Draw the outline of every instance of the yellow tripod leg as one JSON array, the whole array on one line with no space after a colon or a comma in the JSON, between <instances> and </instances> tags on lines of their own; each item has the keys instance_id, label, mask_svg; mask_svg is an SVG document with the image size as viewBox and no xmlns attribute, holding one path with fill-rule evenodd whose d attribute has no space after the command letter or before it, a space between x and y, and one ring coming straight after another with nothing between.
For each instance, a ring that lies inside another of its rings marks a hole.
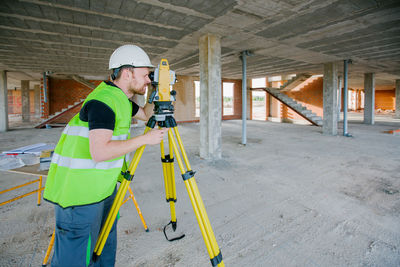
<instances>
[{"instance_id":1,"label":"yellow tripod leg","mask_svg":"<svg viewBox=\"0 0 400 267\"><path fill-rule=\"evenodd\" d=\"M164 185L165 187L166 199L167 203L170 197L169 186L168 172L169 174L168 166L165 155L164 143L162 142L161 141L160 146L161 157L163 172Z\"/></svg>"},{"instance_id":2,"label":"yellow tripod leg","mask_svg":"<svg viewBox=\"0 0 400 267\"><path fill-rule=\"evenodd\" d=\"M120 186L118 191L108 215L106 221L103 226L100 233L97 241L95 246L94 253L95 255L100 256L101 254L107 239L118 213L119 209L122 204L122 202L123 198L127 191L127 185L130 183L126 180L123 180Z\"/></svg>"},{"instance_id":3,"label":"yellow tripod leg","mask_svg":"<svg viewBox=\"0 0 400 267\"><path fill-rule=\"evenodd\" d=\"M222 255L219 248L217 243L213 232L202 200L197 186L195 182L194 176L194 172L191 170L189 162L180 137L177 127L174 127L174 131L176 135L178 142L180 148L186 164L188 171L186 172L176 143L172 133L171 128L168 132L168 135L171 141L178 163L186 187L200 228L207 250L209 254L212 266L217 266L221 267L225 266L222 259Z\"/></svg>"},{"instance_id":4,"label":"yellow tripod leg","mask_svg":"<svg viewBox=\"0 0 400 267\"><path fill-rule=\"evenodd\" d=\"M115 219L122 204L123 198L126 194L130 183L128 180L124 179L121 184L113 203L109 213L105 222L102 228L95 246L94 253L94 260L101 255L103 249L109 234L114 223ZM145 144L138 149L136 151L128 169L127 173L133 177L141 157L145 148ZM146 126L144 133L147 133L151 128Z\"/></svg>"},{"instance_id":5,"label":"yellow tripod leg","mask_svg":"<svg viewBox=\"0 0 400 267\"><path fill-rule=\"evenodd\" d=\"M52 249L54 244L55 234L55 230L54 228L53 234L52 234L50 242L46 252L45 257L43 261L42 266L43 267L47 266L47 263Z\"/></svg>"},{"instance_id":6,"label":"yellow tripod leg","mask_svg":"<svg viewBox=\"0 0 400 267\"><path fill-rule=\"evenodd\" d=\"M176 228L176 222L177 222L175 209L176 195L175 177L173 161L174 160L173 149L172 144L170 138L168 138L169 148L169 156L170 162L167 164L169 165L168 169L169 173L168 172L169 184L170 200L169 200L171 212L171 220L174 232Z\"/></svg>"},{"instance_id":7,"label":"yellow tripod leg","mask_svg":"<svg viewBox=\"0 0 400 267\"><path fill-rule=\"evenodd\" d=\"M201 197L196 183L194 177L187 180L190 182L188 183L190 188L193 193L196 203L195 203L199 210L202 222L203 222L205 227L215 255L216 257L220 257L221 263L218 264L218 266L224 266L224 263L222 261L222 256L220 256L220 251L214 234L207 214ZM186 153L183 144L177 127L174 127L174 132L182 154L183 158L188 170L192 170Z\"/></svg>"},{"instance_id":8,"label":"yellow tripod leg","mask_svg":"<svg viewBox=\"0 0 400 267\"><path fill-rule=\"evenodd\" d=\"M164 143L160 143L161 157L162 164L163 168L164 181L166 193L166 201L169 202L171 217L171 222L165 226L163 231L165 236L168 241L172 241L180 239L185 236L173 238L172 239L168 238L166 231L166 227L171 224L173 231L175 231L177 226L176 212L175 210L176 194L174 174L173 163L173 149L169 140L169 154L165 155Z\"/></svg>"}]
</instances>

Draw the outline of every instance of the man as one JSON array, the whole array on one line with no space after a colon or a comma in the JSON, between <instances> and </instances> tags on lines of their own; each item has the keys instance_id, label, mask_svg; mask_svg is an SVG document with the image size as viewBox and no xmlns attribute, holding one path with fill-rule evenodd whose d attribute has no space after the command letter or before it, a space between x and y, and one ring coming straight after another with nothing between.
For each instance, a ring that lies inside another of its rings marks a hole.
<instances>
[{"instance_id":1,"label":"man","mask_svg":"<svg viewBox=\"0 0 400 267\"><path fill-rule=\"evenodd\" d=\"M100 258L96 262L92 262L92 255L99 233L114 199L116 192L116 185L121 172L126 170L125 155L143 145L152 145L161 143L166 129L154 129L145 134L129 139L129 134L132 117L146 121L152 113L151 107L148 103L144 109L129 100L134 94L144 95L146 91L146 86L150 84L149 69L153 67L147 54L140 48L134 45L125 45L116 49L110 57L109 68L112 72L112 81L104 81L92 92L88 96L84 102L80 113L73 117L65 128L55 149L47 180L43 198L55 204L56 230L54 250L51 266L55 267L64 266L114 266L116 251L116 221L113 226Z\"/></svg>"}]
</instances>

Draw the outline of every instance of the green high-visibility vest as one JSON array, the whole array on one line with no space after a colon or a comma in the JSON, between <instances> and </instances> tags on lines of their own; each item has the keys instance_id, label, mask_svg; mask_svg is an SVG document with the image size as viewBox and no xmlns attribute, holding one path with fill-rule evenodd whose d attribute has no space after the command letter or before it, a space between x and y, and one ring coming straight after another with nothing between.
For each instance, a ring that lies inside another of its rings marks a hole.
<instances>
[{"instance_id":1,"label":"green high-visibility vest","mask_svg":"<svg viewBox=\"0 0 400 267\"><path fill-rule=\"evenodd\" d=\"M81 121L78 113L73 117L64 130L54 151L46 183L43 198L57 204L64 208L66 207L90 204L101 201L112 194L124 164L125 157L121 156L114 159L101 162L96 162L92 160L89 148L89 133L88 122ZM108 85L103 82L94 91L89 94L83 104L91 100L97 100L102 102L109 106L115 113L115 127L113 133L112 140L125 140L129 138L131 118L132 114L132 105L123 91L115 86Z\"/></svg>"}]
</instances>

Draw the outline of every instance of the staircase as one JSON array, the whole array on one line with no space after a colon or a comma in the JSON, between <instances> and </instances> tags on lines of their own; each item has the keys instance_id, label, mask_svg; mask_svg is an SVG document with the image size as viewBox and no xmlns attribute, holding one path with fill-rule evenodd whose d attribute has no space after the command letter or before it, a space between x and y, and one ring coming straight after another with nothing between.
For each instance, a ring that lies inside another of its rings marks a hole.
<instances>
[{"instance_id":1,"label":"staircase","mask_svg":"<svg viewBox=\"0 0 400 267\"><path fill-rule=\"evenodd\" d=\"M306 74L301 74L299 75L294 77L290 80L285 83L281 86L280 87L280 91L290 91L297 87L301 86L303 83L307 82L312 75Z\"/></svg>"},{"instance_id":2,"label":"staircase","mask_svg":"<svg viewBox=\"0 0 400 267\"><path fill-rule=\"evenodd\" d=\"M322 126L323 122L323 119L319 116L318 116L310 110L309 110L304 106L286 95L280 92L280 90L276 88L266 87L262 88L256 88L258 89L262 89L269 93L272 96L293 110L302 117L311 123L316 126Z\"/></svg>"},{"instance_id":3,"label":"staircase","mask_svg":"<svg viewBox=\"0 0 400 267\"><path fill-rule=\"evenodd\" d=\"M53 122L57 119L62 116L69 111L74 108L81 105L84 101L86 99L82 99L70 105L66 108L62 109L61 111L57 112L37 125L36 124L35 128L42 128L46 126L47 125L52 125L52 121Z\"/></svg>"}]
</instances>

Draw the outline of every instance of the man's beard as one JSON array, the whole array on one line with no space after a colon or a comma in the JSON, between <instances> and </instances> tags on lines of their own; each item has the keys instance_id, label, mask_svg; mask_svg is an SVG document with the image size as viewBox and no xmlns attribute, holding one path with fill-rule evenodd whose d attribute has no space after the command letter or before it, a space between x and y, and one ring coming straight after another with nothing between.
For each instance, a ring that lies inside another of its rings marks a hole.
<instances>
[{"instance_id":1,"label":"man's beard","mask_svg":"<svg viewBox=\"0 0 400 267\"><path fill-rule=\"evenodd\" d=\"M129 90L132 94L144 95L146 91L145 88L140 90L134 89L133 88Z\"/></svg>"}]
</instances>

